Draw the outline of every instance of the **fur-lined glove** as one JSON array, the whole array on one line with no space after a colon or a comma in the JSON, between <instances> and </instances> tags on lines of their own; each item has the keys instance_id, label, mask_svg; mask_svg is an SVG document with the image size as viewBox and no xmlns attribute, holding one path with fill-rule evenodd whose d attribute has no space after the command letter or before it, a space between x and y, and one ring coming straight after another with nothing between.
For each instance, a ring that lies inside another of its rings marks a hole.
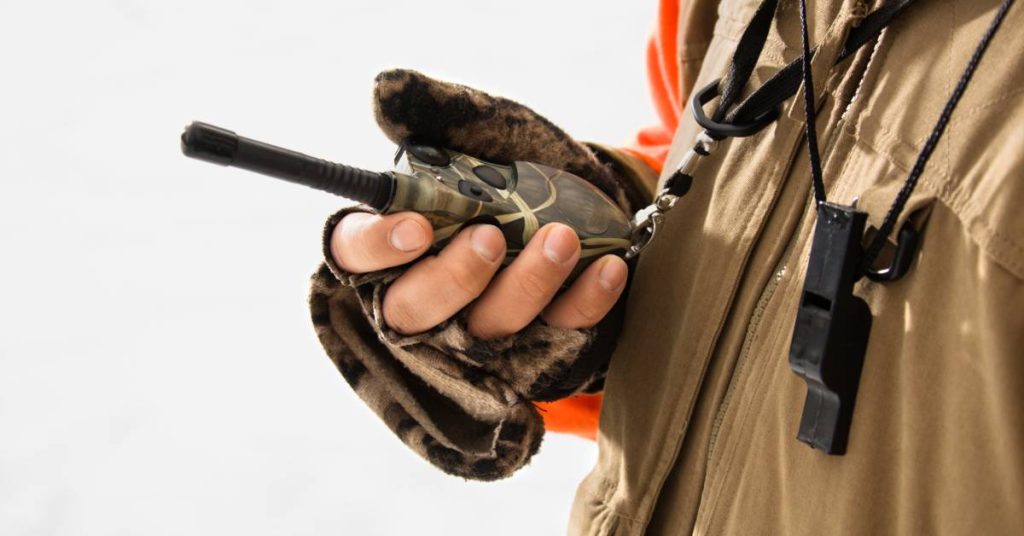
<instances>
[{"instance_id":1,"label":"fur-lined glove","mask_svg":"<svg viewBox=\"0 0 1024 536\"><path fill-rule=\"evenodd\" d=\"M556 400L577 393L599 390L621 319L620 305L595 328L581 330L553 328L538 318L520 332L502 339L483 341L468 335L464 312L426 332L406 337L388 328L383 319L382 302L388 287L408 266L358 275L347 273L334 263L329 242L334 227L346 213L367 209L354 206L330 217L324 231L325 262L313 276L310 303L312 319L323 347L355 391L405 444L445 472L466 478L490 480L506 477L527 463L538 448L544 432L543 422L532 402ZM525 106L462 86L440 82L413 71L393 70L377 76L374 96L376 120L386 135L397 144L409 138L498 162L530 161L569 171L594 183L630 214L650 200L655 174L637 159L608 148L583 145Z\"/></svg>"}]
</instances>

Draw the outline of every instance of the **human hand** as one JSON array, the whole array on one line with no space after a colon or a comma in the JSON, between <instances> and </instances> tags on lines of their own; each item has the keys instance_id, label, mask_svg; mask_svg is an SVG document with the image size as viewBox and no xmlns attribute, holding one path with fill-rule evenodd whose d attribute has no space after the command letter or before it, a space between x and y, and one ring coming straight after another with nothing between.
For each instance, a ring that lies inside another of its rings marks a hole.
<instances>
[{"instance_id":1,"label":"human hand","mask_svg":"<svg viewBox=\"0 0 1024 536\"><path fill-rule=\"evenodd\" d=\"M490 225L469 225L438 252L429 252L434 235L425 217L412 212L378 215L351 206L329 218L322 241L326 261L312 278L310 316L322 345L350 386L408 447L446 472L466 478L492 480L508 476L527 463L537 449L546 428L535 403L601 389L623 318L627 268L622 258L602 256L579 273L567 289L563 286L580 258L580 243L570 228L554 223L540 228L513 261L502 267L507 248L501 231ZM564 170L596 185L628 214L649 203L656 174L641 162L611 148L582 144L534 111L515 102L463 86L437 81L414 71L394 70L380 73L374 89L375 116L384 134L398 145L408 140L453 150L495 163L526 161Z\"/></svg>"},{"instance_id":2,"label":"human hand","mask_svg":"<svg viewBox=\"0 0 1024 536\"><path fill-rule=\"evenodd\" d=\"M504 238L498 227L486 224L469 226L437 254L420 258L434 241L431 226L424 217L413 212L379 215L357 212L346 215L334 229L330 241L331 255L339 267L354 274L383 270L416 261L389 286L383 300L383 318L390 328L405 335L423 332L443 323L468 305L467 326L470 335L486 340L504 337L518 332L539 316L553 328L582 329L594 326L610 311L625 287L628 269L625 262L617 256L607 255L592 264L561 294L556 295L578 261L580 253L579 241L571 228L561 224L549 224L539 230L516 259L499 272L506 250Z\"/></svg>"}]
</instances>

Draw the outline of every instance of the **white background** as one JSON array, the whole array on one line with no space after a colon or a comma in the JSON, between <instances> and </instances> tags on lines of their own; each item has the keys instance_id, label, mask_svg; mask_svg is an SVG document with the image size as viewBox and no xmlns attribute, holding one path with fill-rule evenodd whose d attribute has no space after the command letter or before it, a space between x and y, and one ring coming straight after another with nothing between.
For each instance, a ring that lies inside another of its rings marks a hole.
<instances>
[{"instance_id":1,"label":"white background","mask_svg":"<svg viewBox=\"0 0 1024 536\"><path fill-rule=\"evenodd\" d=\"M498 93L527 103L578 138L621 144L640 126L654 122L644 81L644 42L656 14L655 1L597 0L247 2L109 0L52 2L0 1L0 534L457 534L556 534L564 532L574 489L596 459L592 442L550 434L532 464L505 482L481 484L446 476L408 451L351 392L315 341L305 305L307 277L317 265L320 226L343 201L318 192L183 158L177 137L188 121L202 119L274 143L371 169L386 169L394 148L376 129L370 109L372 78L383 67L403 66Z\"/></svg>"}]
</instances>

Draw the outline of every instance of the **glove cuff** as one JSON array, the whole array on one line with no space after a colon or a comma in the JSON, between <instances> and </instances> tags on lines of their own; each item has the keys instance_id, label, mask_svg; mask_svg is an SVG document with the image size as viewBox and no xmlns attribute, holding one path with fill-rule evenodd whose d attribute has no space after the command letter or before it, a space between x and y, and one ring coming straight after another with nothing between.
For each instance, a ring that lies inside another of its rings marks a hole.
<instances>
[{"instance_id":1,"label":"glove cuff","mask_svg":"<svg viewBox=\"0 0 1024 536\"><path fill-rule=\"evenodd\" d=\"M351 207L332 216L325 227L324 242L325 262L312 279L310 304L312 318L319 340L348 383L397 436L414 451L447 473L471 479L490 480L506 477L527 463L538 448L544 432L543 422L532 401L557 399L601 384L604 367L594 368L586 375L579 374L576 359L595 340L595 330L569 330L550 327L538 319L513 336L484 342L467 334L464 312L425 333L408 336L393 331L383 322L382 299L389 285L405 270L405 266L362 275L349 274L334 263L329 244L332 229L345 214L358 211L371 212L367 207Z\"/></svg>"},{"instance_id":2,"label":"glove cuff","mask_svg":"<svg viewBox=\"0 0 1024 536\"><path fill-rule=\"evenodd\" d=\"M615 183L621 190L621 200L616 199L627 214L631 215L651 202L654 196L659 174L639 158L625 151L602 144L591 142L583 142L593 152L601 163L610 168L616 179Z\"/></svg>"}]
</instances>

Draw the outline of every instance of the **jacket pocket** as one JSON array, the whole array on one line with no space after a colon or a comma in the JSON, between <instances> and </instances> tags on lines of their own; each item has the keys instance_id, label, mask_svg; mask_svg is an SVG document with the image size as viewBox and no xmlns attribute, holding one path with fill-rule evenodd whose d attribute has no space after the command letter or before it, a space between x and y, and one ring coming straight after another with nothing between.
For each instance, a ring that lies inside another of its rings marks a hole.
<instances>
[{"instance_id":1,"label":"jacket pocket","mask_svg":"<svg viewBox=\"0 0 1024 536\"><path fill-rule=\"evenodd\" d=\"M1024 166L1024 140L1019 133L1024 111L1019 103L1024 93L1024 61L1018 52L1024 48L1024 33L1011 30L1024 23L1024 13L1011 11L971 80L946 129L922 173L920 181L896 227L896 233L907 219L920 226L928 213L920 209L931 202L940 201L956 215L974 241L999 264L1020 279L1024 279L1024 212L1017 206L1024 197L1024 182L1017 177ZM849 115L852 119L850 130L860 148L884 159L893 169L893 176L881 178L863 194L861 207L871 212L870 225L878 226L917 159L999 2L980 2L954 2L938 4L926 10L910 10L890 27L882 38ZM935 40L935 35L950 36Z\"/></svg>"}]
</instances>

